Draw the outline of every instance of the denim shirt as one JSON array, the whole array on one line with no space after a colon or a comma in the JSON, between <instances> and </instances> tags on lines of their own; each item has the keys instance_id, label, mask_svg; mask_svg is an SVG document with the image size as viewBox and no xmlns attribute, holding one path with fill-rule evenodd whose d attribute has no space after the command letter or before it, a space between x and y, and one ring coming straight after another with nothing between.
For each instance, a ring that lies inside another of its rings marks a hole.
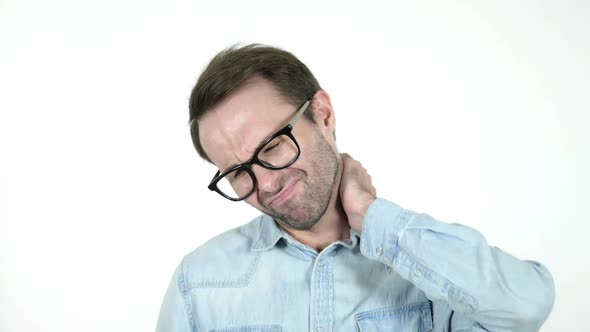
<instances>
[{"instance_id":1,"label":"denim shirt","mask_svg":"<svg viewBox=\"0 0 590 332\"><path fill-rule=\"evenodd\" d=\"M214 331L220 332L307 331L321 332L336 331L537 331L550 313L554 300L554 283L550 273L541 263L520 260L495 247L491 247L479 232L466 226L441 222L428 215L414 213L384 199L376 199L365 216L361 235L351 229L349 239L335 242L319 252L297 241L278 226L270 216L263 215L246 224L217 236L186 256L176 270L163 301L157 325L157 332Z\"/></svg>"}]
</instances>

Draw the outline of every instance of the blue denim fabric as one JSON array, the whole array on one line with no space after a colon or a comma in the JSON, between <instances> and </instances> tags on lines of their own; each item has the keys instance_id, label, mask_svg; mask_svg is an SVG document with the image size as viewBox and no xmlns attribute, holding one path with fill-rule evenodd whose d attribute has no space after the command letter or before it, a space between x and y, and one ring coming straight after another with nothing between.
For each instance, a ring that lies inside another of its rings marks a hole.
<instances>
[{"instance_id":1,"label":"blue denim fabric","mask_svg":"<svg viewBox=\"0 0 590 332\"><path fill-rule=\"evenodd\" d=\"M550 272L540 263L520 260L495 247L490 247L479 231L457 224L449 224L438 221L428 215L411 212L383 199L377 199L368 210L361 234L351 230L349 239L333 243L319 253L296 240L278 227L271 217L263 215L247 224L219 235L185 257L175 272L163 302L156 330L160 332L209 331L240 332L287 331L291 332L312 331L316 332L341 331L537 331L550 313L554 300L554 284Z\"/></svg>"}]
</instances>

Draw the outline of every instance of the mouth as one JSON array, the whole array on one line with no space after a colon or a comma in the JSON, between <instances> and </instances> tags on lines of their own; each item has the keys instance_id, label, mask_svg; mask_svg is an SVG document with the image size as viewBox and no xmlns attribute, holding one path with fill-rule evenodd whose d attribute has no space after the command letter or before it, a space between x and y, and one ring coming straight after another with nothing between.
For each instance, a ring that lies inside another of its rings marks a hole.
<instances>
[{"instance_id":1,"label":"mouth","mask_svg":"<svg viewBox=\"0 0 590 332\"><path fill-rule=\"evenodd\" d=\"M275 206L275 207L280 205L292 197L295 191L295 186L299 181L299 179L295 179L295 180L289 183L274 197L269 201L268 206Z\"/></svg>"}]
</instances>

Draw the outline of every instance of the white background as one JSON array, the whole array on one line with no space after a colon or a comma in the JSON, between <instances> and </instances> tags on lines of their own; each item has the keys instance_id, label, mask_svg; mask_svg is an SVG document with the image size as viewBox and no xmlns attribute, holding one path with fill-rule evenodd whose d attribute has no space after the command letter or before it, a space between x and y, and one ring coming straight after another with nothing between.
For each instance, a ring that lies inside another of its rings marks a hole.
<instances>
[{"instance_id":1,"label":"white background","mask_svg":"<svg viewBox=\"0 0 590 332\"><path fill-rule=\"evenodd\" d=\"M558 294L553 312L542 331L580 331L587 328L590 269L587 246L590 198L590 9L588 1L403 1L324 2L234 1L32 1L0 0L0 331L153 331L161 302L172 273L182 256L221 232L247 222L259 212L245 205L228 202L205 189L216 169L200 160L192 147L187 124L189 94L201 70L216 52L236 42L261 42L285 48L306 63L332 97L336 117L339 148L361 161L373 176L379 195L410 209L431 214L441 220L460 223L479 229L491 243L518 257L541 261L553 272Z\"/></svg>"}]
</instances>

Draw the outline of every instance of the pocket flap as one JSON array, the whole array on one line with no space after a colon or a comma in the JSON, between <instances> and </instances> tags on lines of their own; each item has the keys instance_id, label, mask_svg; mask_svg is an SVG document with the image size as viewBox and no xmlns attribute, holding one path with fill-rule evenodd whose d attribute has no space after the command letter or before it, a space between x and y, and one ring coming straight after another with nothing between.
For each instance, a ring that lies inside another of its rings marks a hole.
<instances>
[{"instance_id":1,"label":"pocket flap","mask_svg":"<svg viewBox=\"0 0 590 332\"><path fill-rule=\"evenodd\" d=\"M225 328L211 330L208 332L281 332L282 330L281 326L277 325L250 325L246 326L241 326L237 327Z\"/></svg>"},{"instance_id":2,"label":"pocket flap","mask_svg":"<svg viewBox=\"0 0 590 332\"><path fill-rule=\"evenodd\" d=\"M356 314L355 318L360 331L365 332L394 331L415 331L424 332L431 331L433 327L432 316L429 302L423 302L404 305L380 308Z\"/></svg>"}]
</instances>

